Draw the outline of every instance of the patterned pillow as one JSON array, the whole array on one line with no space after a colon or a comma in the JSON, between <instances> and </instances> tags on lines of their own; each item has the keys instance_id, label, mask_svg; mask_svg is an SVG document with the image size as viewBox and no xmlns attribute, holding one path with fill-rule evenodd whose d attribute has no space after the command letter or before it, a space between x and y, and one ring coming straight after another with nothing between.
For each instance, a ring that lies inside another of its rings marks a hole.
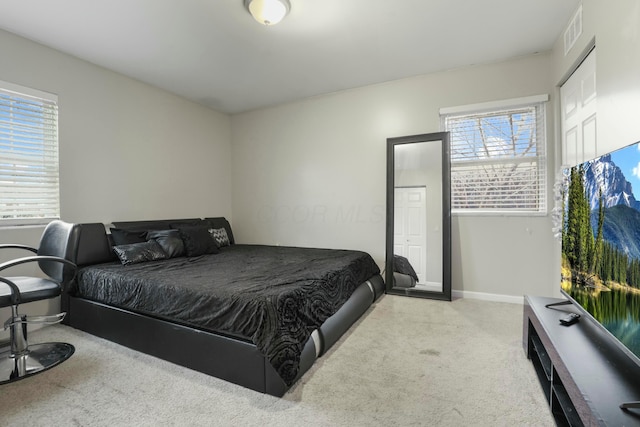
<instances>
[{"instance_id":1,"label":"patterned pillow","mask_svg":"<svg viewBox=\"0 0 640 427\"><path fill-rule=\"evenodd\" d=\"M211 235L216 243L218 247L230 246L230 241L226 231L224 228L214 229L212 228L208 230Z\"/></svg>"},{"instance_id":2,"label":"patterned pillow","mask_svg":"<svg viewBox=\"0 0 640 427\"><path fill-rule=\"evenodd\" d=\"M167 256L161 246L154 240L149 240L151 241L122 245L114 246L113 249L123 265L127 265L149 261L166 259Z\"/></svg>"}]
</instances>

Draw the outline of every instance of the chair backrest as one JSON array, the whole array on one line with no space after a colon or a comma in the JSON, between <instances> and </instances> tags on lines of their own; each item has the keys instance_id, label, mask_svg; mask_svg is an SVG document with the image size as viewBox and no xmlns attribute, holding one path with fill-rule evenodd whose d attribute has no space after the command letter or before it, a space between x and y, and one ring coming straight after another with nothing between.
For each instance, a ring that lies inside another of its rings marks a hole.
<instances>
[{"instance_id":1,"label":"chair backrest","mask_svg":"<svg viewBox=\"0 0 640 427\"><path fill-rule=\"evenodd\" d=\"M41 238L38 250L38 255L50 256L54 256L66 259L73 262L75 260L79 237L79 228L74 224L68 223L58 220L54 220L46 226ZM63 263L51 261L38 261L40 269L51 278L63 285L72 279L75 274L75 269L71 266Z\"/></svg>"}]
</instances>

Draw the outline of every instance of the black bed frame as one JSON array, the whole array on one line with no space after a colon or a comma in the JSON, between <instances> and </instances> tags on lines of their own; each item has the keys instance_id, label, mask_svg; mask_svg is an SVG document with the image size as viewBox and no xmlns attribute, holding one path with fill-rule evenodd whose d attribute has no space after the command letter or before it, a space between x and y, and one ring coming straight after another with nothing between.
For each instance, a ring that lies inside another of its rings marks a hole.
<instances>
[{"instance_id":1,"label":"black bed frame","mask_svg":"<svg viewBox=\"0 0 640 427\"><path fill-rule=\"evenodd\" d=\"M62 310L68 312L64 323L72 327L171 362L261 392L280 397L290 388L285 383L265 357L253 343L236 338L203 330L73 296L66 292L62 295ZM357 288L348 301L315 332L307 342L301 355L300 366L296 381L311 367L317 358L323 355L384 292L384 283L381 275L375 275ZM104 244L104 225L99 223L77 225L81 230L76 262L80 265L89 265L103 259L106 253L112 256L108 241ZM121 227L135 228L135 225L165 222L160 221L113 223ZM231 228L225 218L213 218L227 228L232 240Z\"/></svg>"}]
</instances>

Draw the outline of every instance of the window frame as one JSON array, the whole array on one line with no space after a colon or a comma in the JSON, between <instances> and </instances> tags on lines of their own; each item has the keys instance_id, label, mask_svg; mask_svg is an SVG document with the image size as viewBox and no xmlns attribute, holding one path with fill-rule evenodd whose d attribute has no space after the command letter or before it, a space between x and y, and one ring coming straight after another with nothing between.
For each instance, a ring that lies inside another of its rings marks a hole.
<instances>
[{"instance_id":1,"label":"window frame","mask_svg":"<svg viewBox=\"0 0 640 427\"><path fill-rule=\"evenodd\" d=\"M536 148L541 147L544 151L536 156L524 157L502 157L484 160L476 159L465 161L458 161L451 158L451 168L452 174L459 165L481 164L494 164L507 163L511 164L536 162L537 166L539 187L538 194L538 208L511 208L503 207L493 208L453 207L455 196L452 184L452 214L466 216L545 216L549 213L548 190L548 170L547 117L546 104L549 100L549 95L545 94L519 98L444 108L440 108L440 116L441 130L448 131L446 124L447 118L459 116L483 116L488 114L535 107L536 111ZM451 136L451 156L454 152L454 138Z\"/></svg>"},{"instance_id":2,"label":"window frame","mask_svg":"<svg viewBox=\"0 0 640 427\"><path fill-rule=\"evenodd\" d=\"M43 109L41 113L42 119L42 128L37 130L43 134L40 140L36 139L43 154L41 163L26 160L22 163L15 159L15 151L13 152L14 164L21 165L42 165L44 171L43 175L49 182L47 191L44 181L35 186L37 198L44 199L53 197L53 201L49 203L41 216L32 213L31 216L20 217L20 212L30 212L25 208L12 212L5 208L2 199L8 200L9 196L0 197L0 228L31 225L35 226L44 225L55 219L60 219L61 206L60 199L60 173L58 95L0 80L0 95L11 97L12 101L0 101L0 105L6 105L10 111L15 101L23 100L28 103L41 103ZM4 156L7 159L11 158L11 148L19 139L12 135L5 138L4 142L0 141L0 162ZM16 130L15 121L11 120L4 128L0 126L0 131L6 129L9 136ZM9 189L18 187L19 183L7 179L5 188ZM12 176L8 166L4 172L0 164L0 174L6 173L8 178ZM30 135L23 137L23 141L34 137ZM22 142L23 148L32 141ZM0 175L0 187L3 177ZM21 114L25 111L20 109ZM25 127L25 123L20 123ZM49 153L46 157L45 152Z\"/></svg>"}]
</instances>

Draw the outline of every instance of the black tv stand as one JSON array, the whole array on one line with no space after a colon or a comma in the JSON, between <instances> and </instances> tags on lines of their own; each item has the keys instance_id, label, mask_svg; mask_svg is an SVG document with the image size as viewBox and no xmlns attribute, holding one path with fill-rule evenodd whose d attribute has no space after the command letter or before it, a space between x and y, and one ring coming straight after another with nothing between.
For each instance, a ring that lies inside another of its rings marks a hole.
<instances>
[{"instance_id":1,"label":"black tv stand","mask_svg":"<svg viewBox=\"0 0 640 427\"><path fill-rule=\"evenodd\" d=\"M568 300L526 296L524 304L523 329L523 346L527 356L532 362L557 424L569 426L640 426L640 411L635 410L637 401L640 397L640 368L622 350L612 343L603 330L591 321L585 321L574 324L570 329L559 325L559 319L569 312L578 312L577 307L568 306L561 310L548 310L546 305L566 302Z\"/></svg>"}]
</instances>

